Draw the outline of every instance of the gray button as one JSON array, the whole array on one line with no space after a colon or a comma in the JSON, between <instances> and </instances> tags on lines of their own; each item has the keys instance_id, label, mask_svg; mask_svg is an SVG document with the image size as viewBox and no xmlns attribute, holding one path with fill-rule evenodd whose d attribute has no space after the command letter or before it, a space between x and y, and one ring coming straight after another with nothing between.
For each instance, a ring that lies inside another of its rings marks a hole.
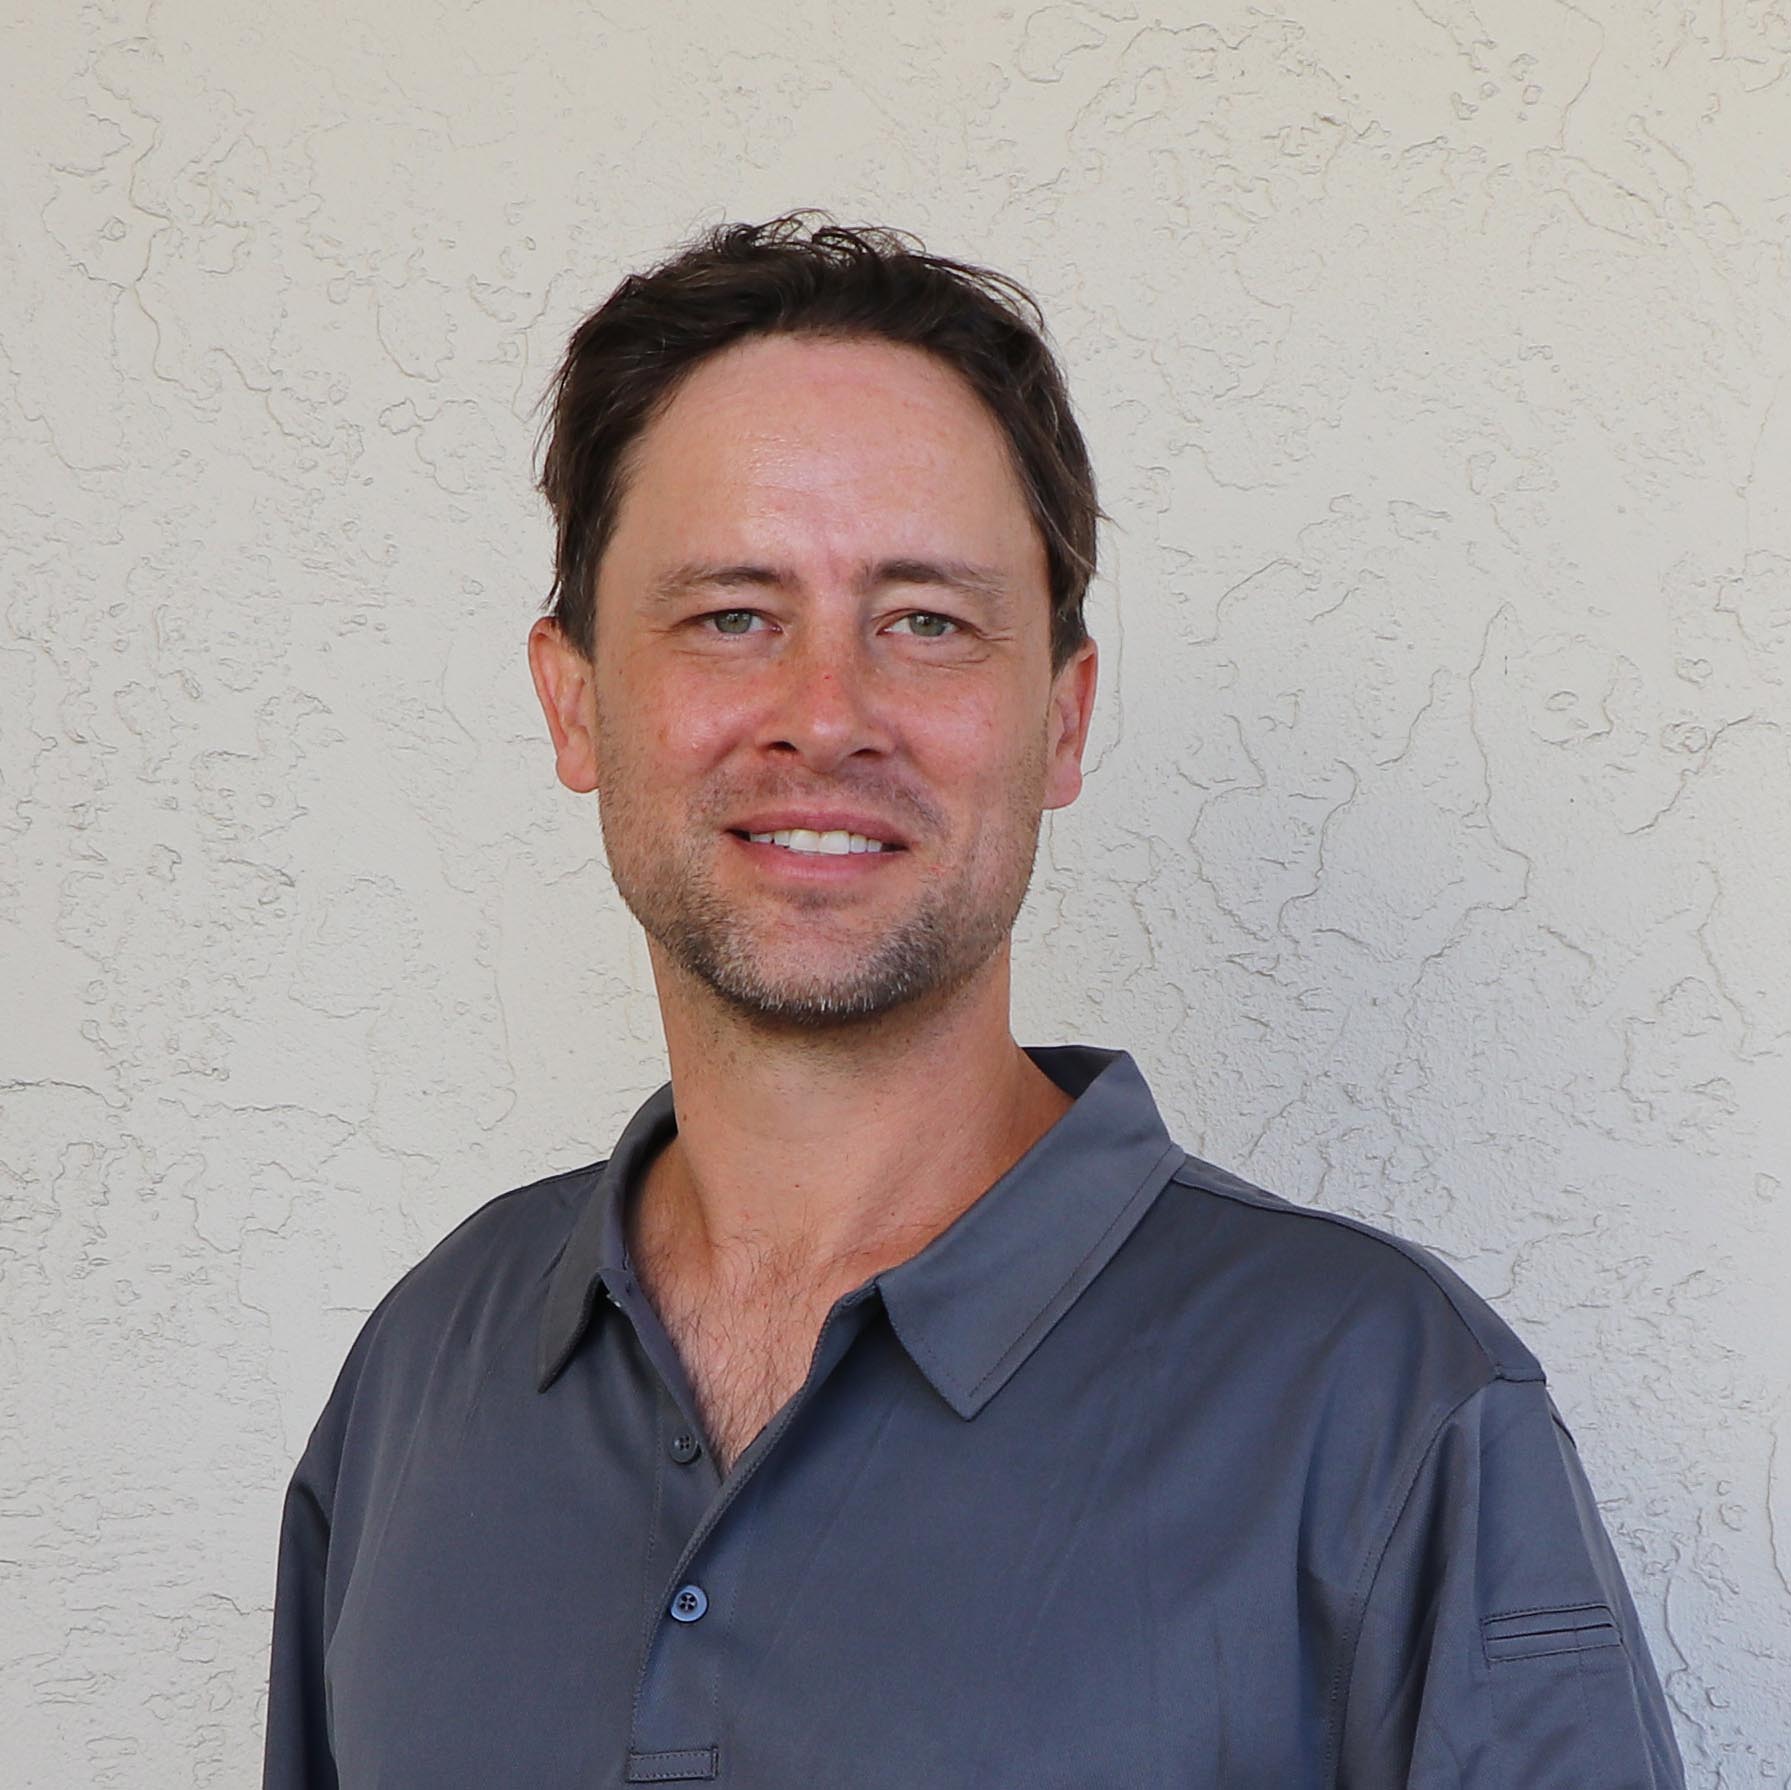
<instances>
[{"instance_id":1,"label":"gray button","mask_svg":"<svg viewBox=\"0 0 1791 1790\"><path fill-rule=\"evenodd\" d=\"M671 1601L669 1611L673 1618L681 1622L693 1622L703 1615L707 1607L707 1597L701 1588L694 1584L686 1584L678 1589Z\"/></svg>"},{"instance_id":2,"label":"gray button","mask_svg":"<svg viewBox=\"0 0 1791 1790\"><path fill-rule=\"evenodd\" d=\"M696 1459L701 1452L701 1446L694 1434L688 1431L679 1431L671 1440L669 1451L672 1459L679 1464L686 1464Z\"/></svg>"}]
</instances>

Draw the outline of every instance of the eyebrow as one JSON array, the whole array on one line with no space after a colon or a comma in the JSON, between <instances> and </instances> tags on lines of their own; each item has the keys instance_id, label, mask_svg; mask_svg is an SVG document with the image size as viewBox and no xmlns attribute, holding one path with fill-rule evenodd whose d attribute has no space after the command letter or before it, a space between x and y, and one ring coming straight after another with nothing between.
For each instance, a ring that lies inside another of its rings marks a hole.
<instances>
[{"instance_id":1,"label":"eyebrow","mask_svg":"<svg viewBox=\"0 0 1791 1790\"><path fill-rule=\"evenodd\" d=\"M907 584L940 587L986 601L1001 602L1010 595L1010 582L994 569L964 560L902 557L859 562L855 583L860 595L887 584ZM653 579L647 593L649 603L657 607L701 589L787 588L801 581L774 567L756 563L688 561Z\"/></svg>"}]
</instances>

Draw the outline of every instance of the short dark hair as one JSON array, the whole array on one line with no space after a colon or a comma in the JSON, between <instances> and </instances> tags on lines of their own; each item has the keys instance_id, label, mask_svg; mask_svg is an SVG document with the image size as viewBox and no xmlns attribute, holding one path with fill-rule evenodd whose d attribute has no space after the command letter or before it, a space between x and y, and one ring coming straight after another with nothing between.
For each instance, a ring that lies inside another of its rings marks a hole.
<instances>
[{"instance_id":1,"label":"short dark hair","mask_svg":"<svg viewBox=\"0 0 1791 1790\"><path fill-rule=\"evenodd\" d=\"M634 446L699 362L743 338L775 334L882 339L927 350L960 372L1004 429L1028 506L1045 544L1049 572L1052 666L1058 670L1087 637L1082 607L1095 567L1098 506L1089 458L1035 299L1015 281L991 270L931 255L906 231L837 225L824 213L804 208L760 224L717 224L647 272L629 275L574 331L551 387L539 486L557 523L555 576L545 609L588 660L594 658L596 578L634 465Z\"/></svg>"}]
</instances>

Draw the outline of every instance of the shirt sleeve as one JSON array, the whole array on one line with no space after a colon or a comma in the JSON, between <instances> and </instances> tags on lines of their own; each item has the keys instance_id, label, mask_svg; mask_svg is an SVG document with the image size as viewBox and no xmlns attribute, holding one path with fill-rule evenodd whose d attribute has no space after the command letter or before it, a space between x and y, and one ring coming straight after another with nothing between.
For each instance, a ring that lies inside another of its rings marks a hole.
<instances>
[{"instance_id":1,"label":"shirt sleeve","mask_svg":"<svg viewBox=\"0 0 1791 1790\"><path fill-rule=\"evenodd\" d=\"M1370 1583L1343 1715L1337 1790L1684 1790L1683 1770L1660 1685L1636 1613L1572 1439L1543 1381L1497 1379L1462 1402L1442 1423L1417 1469Z\"/></svg>"},{"instance_id":2,"label":"shirt sleeve","mask_svg":"<svg viewBox=\"0 0 1791 1790\"><path fill-rule=\"evenodd\" d=\"M262 1790L338 1790L338 1777L331 1753L323 1687L323 1602L329 1527L325 1506L302 1464L289 1484L284 1503L278 1548Z\"/></svg>"},{"instance_id":3,"label":"shirt sleeve","mask_svg":"<svg viewBox=\"0 0 1791 1790\"><path fill-rule=\"evenodd\" d=\"M385 1308L399 1290L395 1285L368 1317L348 1352L329 1397L287 1486L279 1532L265 1730L262 1790L340 1790L331 1741L324 1667L331 1623L329 1580L330 1548L345 1441L362 1374Z\"/></svg>"}]
</instances>

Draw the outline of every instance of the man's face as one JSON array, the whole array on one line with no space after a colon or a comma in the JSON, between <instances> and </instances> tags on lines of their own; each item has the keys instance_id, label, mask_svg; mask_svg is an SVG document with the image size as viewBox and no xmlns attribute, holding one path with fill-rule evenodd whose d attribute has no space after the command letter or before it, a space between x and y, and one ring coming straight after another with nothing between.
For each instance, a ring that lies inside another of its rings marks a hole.
<instances>
[{"instance_id":1,"label":"man's face","mask_svg":"<svg viewBox=\"0 0 1791 1790\"><path fill-rule=\"evenodd\" d=\"M590 729L555 730L562 781L596 791L611 872L627 905L662 951L742 1014L811 1026L862 1018L960 986L1004 947L1031 875L1042 810L1074 799L1095 674L1092 643L1052 676L1046 558L997 423L957 373L925 352L880 341L764 337L741 343L701 364L645 434L597 584L595 661L577 698L559 697L562 718L584 706ZM538 688L553 719L539 642L530 641Z\"/></svg>"}]
</instances>

